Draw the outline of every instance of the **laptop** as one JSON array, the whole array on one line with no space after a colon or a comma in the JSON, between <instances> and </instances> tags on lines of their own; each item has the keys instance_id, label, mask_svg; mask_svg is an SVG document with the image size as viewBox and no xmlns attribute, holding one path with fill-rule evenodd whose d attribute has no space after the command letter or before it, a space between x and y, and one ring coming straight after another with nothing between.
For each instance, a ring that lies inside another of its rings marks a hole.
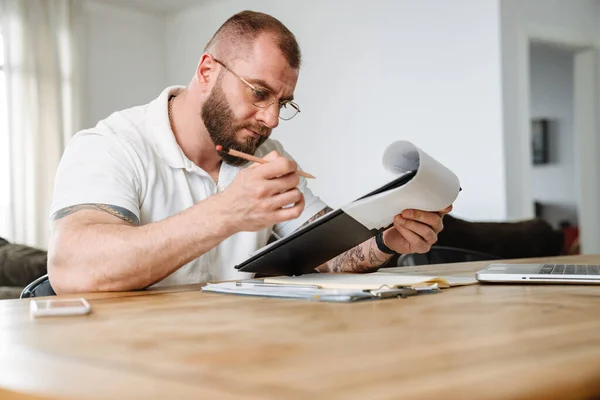
<instances>
[{"instance_id":1,"label":"laptop","mask_svg":"<svg viewBox=\"0 0 600 400\"><path fill-rule=\"evenodd\" d=\"M533 263L515 264L493 263L476 273L476 279L481 282L529 283L559 283L600 284L600 265L562 264L535 264Z\"/></svg>"}]
</instances>

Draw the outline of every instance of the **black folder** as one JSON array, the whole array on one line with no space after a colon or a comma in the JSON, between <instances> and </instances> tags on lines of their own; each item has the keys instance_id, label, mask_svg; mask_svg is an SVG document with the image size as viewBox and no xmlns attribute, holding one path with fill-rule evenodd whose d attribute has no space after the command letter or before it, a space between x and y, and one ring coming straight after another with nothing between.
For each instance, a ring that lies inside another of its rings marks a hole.
<instances>
[{"instance_id":1,"label":"black folder","mask_svg":"<svg viewBox=\"0 0 600 400\"><path fill-rule=\"evenodd\" d=\"M238 271L274 275L300 275L315 272L315 268L368 239L376 235L380 229L369 229L338 208L290 235L276 241L265 247L240 264L235 267ZM377 189L361 197L357 201L402 186L415 177L417 171L415 170L402 175Z\"/></svg>"}]
</instances>

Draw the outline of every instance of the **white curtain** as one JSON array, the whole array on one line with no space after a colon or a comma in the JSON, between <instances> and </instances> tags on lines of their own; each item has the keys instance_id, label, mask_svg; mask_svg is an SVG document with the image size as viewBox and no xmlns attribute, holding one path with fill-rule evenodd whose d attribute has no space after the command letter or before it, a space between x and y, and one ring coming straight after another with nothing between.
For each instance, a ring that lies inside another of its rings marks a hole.
<instances>
[{"instance_id":1,"label":"white curtain","mask_svg":"<svg viewBox=\"0 0 600 400\"><path fill-rule=\"evenodd\" d=\"M4 40L8 114L6 129L9 153L2 166L8 168L9 184L3 197L8 200L0 214L4 218L0 223L0 236L6 236L7 240L47 249L49 212L56 168L68 140L79 127L79 112L77 108L79 87L77 58L80 0L0 0L0 30Z\"/></svg>"}]
</instances>

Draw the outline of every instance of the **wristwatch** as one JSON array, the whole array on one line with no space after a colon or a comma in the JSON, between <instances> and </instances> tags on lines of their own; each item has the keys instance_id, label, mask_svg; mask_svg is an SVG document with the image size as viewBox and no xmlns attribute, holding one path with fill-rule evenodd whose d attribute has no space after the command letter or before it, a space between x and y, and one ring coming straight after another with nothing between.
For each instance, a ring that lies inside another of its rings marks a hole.
<instances>
[{"instance_id":1,"label":"wristwatch","mask_svg":"<svg viewBox=\"0 0 600 400\"><path fill-rule=\"evenodd\" d=\"M384 253L392 255L395 255L400 254L386 246L383 239L383 232L380 231L380 232L376 234L375 238L376 244L379 250Z\"/></svg>"}]
</instances>

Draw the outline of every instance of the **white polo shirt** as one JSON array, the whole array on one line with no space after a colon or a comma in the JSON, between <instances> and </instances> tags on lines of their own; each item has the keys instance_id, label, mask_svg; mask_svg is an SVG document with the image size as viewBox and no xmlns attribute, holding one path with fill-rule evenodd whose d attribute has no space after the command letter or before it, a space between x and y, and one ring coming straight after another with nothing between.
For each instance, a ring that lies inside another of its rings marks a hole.
<instances>
[{"instance_id":1,"label":"white polo shirt","mask_svg":"<svg viewBox=\"0 0 600 400\"><path fill-rule=\"evenodd\" d=\"M241 168L222 163L217 186L208 173L197 166L186 157L176 141L168 120L167 103L170 94L179 91L182 87L171 87L164 90L157 99L148 104L116 112L98 123L96 127L78 132L70 141L64 153L57 171L51 213L69 206L88 203L108 204L122 207L130 211L138 217L141 225L159 221L182 211L226 188L233 180ZM226 239L217 246L184 266L154 286L198 283L210 281L247 278L250 274L239 272L233 267L247 258L252 253L266 244L272 232L281 237L288 235L327 205L314 195L308 187L305 179L301 177L298 188L304 193L306 206L300 217L257 232L240 232ZM274 150L291 159L278 141L268 139L257 151L256 156L262 157Z\"/></svg>"}]
</instances>

